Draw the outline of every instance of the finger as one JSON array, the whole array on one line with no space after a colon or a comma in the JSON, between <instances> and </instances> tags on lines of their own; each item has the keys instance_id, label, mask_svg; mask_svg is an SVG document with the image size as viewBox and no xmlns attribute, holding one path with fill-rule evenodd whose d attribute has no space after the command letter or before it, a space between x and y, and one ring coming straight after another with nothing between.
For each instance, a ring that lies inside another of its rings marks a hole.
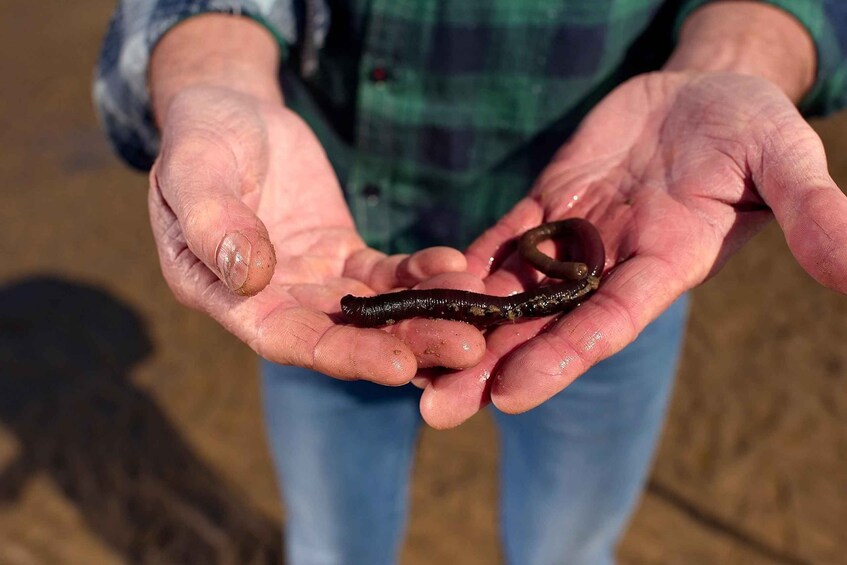
<instances>
[{"instance_id":1,"label":"finger","mask_svg":"<svg viewBox=\"0 0 847 565\"><path fill-rule=\"evenodd\" d=\"M460 425L490 403L490 397L488 391L488 383L498 356L487 350L479 363L471 368L455 372L442 372L433 378L421 377L427 380L420 401L420 413L427 424L436 429L449 429ZM420 386L423 381L417 380L416 386Z\"/></svg>"},{"instance_id":2,"label":"finger","mask_svg":"<svg viewBox=\"0 0 847 565\"><path fill-rule=\"evenodd\" d=\"M448 289L463 290L480 293L485 291L485 284L481 279L467 272L458 272L454 273L442 273L432 276L414 287L417 290L422 290L444 288Z\"/></svg>"},{"instance_id":3,"label":"finger","mask_svg":"<svg viewBox=\"0 0 847 565\"><path fill-rule=\"evenodd\" d=\"M386 332L339 326L326 314L316 309L302 306L286 291L275 285L258 295L248 298L234 294L189 250L177 218L164 203L158 190L151 190L151 219L163 272L169 285L180 302L209 314L228 330L264 357L275 362L311 368L337 378L348 380L364 379L387 385L405 384L414 376L417 366L414 355L400 340Z\"/></svg>"},{"instance_id":4,"label":"finger","mask_svg":"<svg viewBox=\"0 0 847 565\"><path fill-rule=\"evenodd\" d=\"M415 356L409 347L396 337L380 330L338 325L324 312L301 305L280 287L269 287L264 293L248 299L225 292L222 283L216 282L217 286L204 293L204 304L222 325L265 358L276 363L305 367L342 380L365 380L391 386L398 386L409 382L417 370Z\"/></svg>"},{"instance_id":5,"label":"finger","mask_svg":"<svg viewBox=\"0 0 847 565\"><path fill-rule=\"evenodd\" d=\"M397 274L398 286L412 287L443 273L460 273L467 270L467 261L463 253L453 248L442 246L437 246L424 249L409 256L398 266Z\"/></svg>"},{"instance_id":6,"label":"finger","mask_svg":"<svg viewBox=\"0 0 847 565\"><path fill-rule=\"evenodd\" d=\"M449 367L457 369L473 366L479 362L485 349L485 338L479 330L468 324L446 320L434 320L419 318L388 326L383 329L405 344L415 357L418 367ZM366 295L371 291L364 284L352 279L337 279L325 284L296 284L288 287L288 292L296 302L317 311L330 313L339 321L341 297L347 294ZM466 273L443 274L429 283L438 288L453 288L478 289L483 285L480 280Z\"/></svg>"},{"instance_id":7,"label":"finger","mask_svg":"<svg viewBox=\"0 0 847 565\"><path fill-rule=\"evenodd\" d=\"M423 391L429 384L432 380L432 374L434 374L434 370L426 371L427 374L421 374L420 369L414 378L411 380L411 384Z\"/></svg>"},{"instance_id":8,"label":"finger","mask_svg":"<svg viewBox=\"0 0 847 565\"><path fill-rule=\"evenodd\" d=\"M242 202L239 196L243 181L233 160L220 157L226 154L216 146L211 147L203 143L192 142L171 145L154 166L150 175L151 190L159 191L163 201L174 213L191 252L232 291L242 295L254 295L265 287L272 277L276 261L275 254L266 227L251 209Z\"/></svg>"},{"instance_id":9,"label":"finger","mask_svg":"<svg viewBox=\"0 0 847 565\"><path fill-rule=\"evenodd\" d=\"M404 254L386 255L371 248L365 248L353 254L345 263L344 276L362 281L378 293L385 292L396 287L412 287L437 274L448 272L461 272L466 270L467 265L464 255L457 250L447 247L431 247L410 255Z\"/></svg>"},{"instance_id":10,"label":"finger","mask_svg":"<svg viewBox=\"0 0 847 565\"><path fill-rule=\"evenodd\" d=\"M634 340L640 332L686 290L686 280L678 274L672 262L664 258L641 255L622 263L604 278L599 290L584 303L511 353L497 370L491 386L491 401L501 410L508 413L520 413L537 406L565 388L593 365L619 351Z\"/></svg>"},{"instance_id":11,"label":"finger","mask_svg":"<svg viewBox=\"0 0 847 565\"><path fill-rule=\"evenodd\" d=\"M437 367L466 368L478 363L485 351L485 339L481 332L471 325L454 321L419 318L405 321L386 327L385 330L404 342L416 358L419 367ZM288 289L291 296L299 303L318 311L339 315L341 297L349 293L360 295L367 294L365 285L352 279L341 279L326 285L306 284L293 285ZM428 283L434 288L457 288L477 290L482 287L482 282L466 273L443 274Z\"/></svg>"},{"instance_id":12,"label":"finger","mask_svg":"<svg viewBox=\"0 0 847 565\"><path fill-rule=\"evenodd\" d=\"M447 320L417 318L404 321L389 327L388 331L405 343L414 353L420 368L441 367L460 369L471 367L479 363L485 352L485 337L479 329L467 323ZM467 273L444 273L426 280L415 288L422 290L433 288L443 288L481 292L484 286L481 280Z\"/></svg>"},{"instance_id":13,"label":"finger","mask_svg":"<svg viewBox=\"0 0 847 565\"><path fill-rule=\"evenodd\" d=\"M414 354L419 367L439 367L464 368L472 366L479 362L485 349L485 339L480 330L471 325L456 321L420 318L414 318L381 328L404 342ZM373 293L365 284L353 279L342 278L324 285L306 284L291 285L289 292L298 302L314 309L332 314L339 320L343 320L343 315L340 311L340 299L346 295L365 296ZM444 273L428 280L417 288L451 288L480 292L483 287L483 282L467 273Z\"/></svg>"},{"instance_id":14,"label":"finger","mask_svg":"<svg viewBox=\"0 0 847 565\"><path fill-rule=\"evenodd\" d=\"M480 363L466 370L458 371L419 371L412 382L417 386L424 389L420 404L421 415L432 428L441 429L456 427L474 415L491 401L490 392L491 376L497 374L497 363L519 344L524 342L536 335L548 324L549 319L536 319L499 327L487 336L487 351Z\"/></svg>"},{"instance_id":15,"label":"finger","mask_svg":"<svg viewBox=\"0 0 847 565\"><path fill-rule=\"evenodd\" d=\"M847 293L847 199L829 175L823 146L818 136L798 115L790 126L777 131L765 141L760 166L754 173L754 180L784 233L791 252L804 269L821 284L842 293Z\"/></svg>"},{"instance_id":16,"label":"finger","mask_svg":"<svg viewBox=\"0 0 847 565\"><path fill-rule=\"evenodd\" d=\"M534 199L526 198L521 201L492 227L487 230L470 245L466 253L468 266L468 271L480 277L485 277L500 258L502 252L509 242L531 228L535 227L543 222L544 216L543 211L538 203Z\"/></svg>"},{"instance_id":17,"label":"finger","mask_svg":"<svg viewBox=\"0 0 847 565\"><path fill-rule=\"evenodd\" d=\"M415 356L419 369L434 367L456 369L462 369L474 366L481 360L485 352L485 339L482 333L471 325L456 321L417 319L400 324L391 333L408 346Z\"/></svg>"},{"instance_id":18,"label":"finger","mask_svg":"<svg viewBox=\"0 0 847 565\"><path fill-rule=\"evenodd\" d=\"M414 355L409 348L398 339L388 333L375 329L366 329L336 325L325 313L305 308L282 308L266 317L261 324L257 335L256 349L259 354L273 362L310 368L330 376L345 380L365 380L391 386L399 386L409 382L418 368Z\"/></svg>"}]
</instances>

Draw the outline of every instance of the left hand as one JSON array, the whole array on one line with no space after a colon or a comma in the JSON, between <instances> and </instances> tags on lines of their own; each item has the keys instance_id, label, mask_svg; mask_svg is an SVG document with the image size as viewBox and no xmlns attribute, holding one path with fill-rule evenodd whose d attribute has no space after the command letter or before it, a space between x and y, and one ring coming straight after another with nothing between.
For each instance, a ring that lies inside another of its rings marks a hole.
<instances>
[{"instance_id":1,"label":"left hand","mask_svg":"<svg viewBox=\"0 0 847 565\"><path fill-rule=\"evenodd\" d=\"M534 286L508 266L487 274L489 259L508 241L540 223L576 216L590 219L601 232L607 251L607 272L598 291L576 310L555 320L540 319L499 327L488 334L485 358L476 367L431 378L420 372L416 382L425 387L420 410L430 425L440 428L458 425L491 401L507 414L527 411L555 395L595 364L621 350L678 297L715 274L733 253L775 216L798 263L820 283L839 292L847 293L847 199L829 176L822 142L780 89L764 79L736 74L662 72L638 76L616 89L589 114L571 141L556 155L527 197L472 245L467 252L471 273L486 277L487 293L506 295Z\"/></svg>"}]
</instances>

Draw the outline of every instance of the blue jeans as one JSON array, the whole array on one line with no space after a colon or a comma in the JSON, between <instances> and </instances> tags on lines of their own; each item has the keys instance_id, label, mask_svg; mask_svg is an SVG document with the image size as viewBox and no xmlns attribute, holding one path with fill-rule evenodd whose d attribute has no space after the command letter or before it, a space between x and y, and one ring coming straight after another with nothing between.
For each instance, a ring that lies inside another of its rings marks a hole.
<instances>
[{"instance_id":1,"label":"blue jeans","mask_svg":"<svg viewBox=\"0 0 847 565\"><path fill-rule=\"evenodd\" d=\"M665 413L684 331L687 299L680 299L621 353L597 365L562 392L535 409L518 416L494 412L501 439L501 531L506 559L509 564L612 564L615 546L643 488ZM418 411L420 391L413 387L388 388L365 382L341 382L308 370L263 362L264 401L269 441L277 468L287 516L286 541L287 565L376 565L396 563L404 531L409 477L421 418Z\"/></svg>"}]
</instances>

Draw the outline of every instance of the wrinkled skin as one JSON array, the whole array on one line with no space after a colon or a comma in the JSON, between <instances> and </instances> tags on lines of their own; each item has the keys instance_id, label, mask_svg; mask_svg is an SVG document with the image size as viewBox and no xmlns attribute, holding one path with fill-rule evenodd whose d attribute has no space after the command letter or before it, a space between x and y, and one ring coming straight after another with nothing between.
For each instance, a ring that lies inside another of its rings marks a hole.
<instances>
[{"instance_id":1,"label":"wrinkled skin","mask_svg":"<svg viewBox=\"0 0 847 565\"><path fill-rule=\"evenodd\" d=\"M821 141L780 91L766 80L737 75L656 73L631 79L602 101L553 160L527 197L463 254L448 248L427 249L410 256L387 256L366 247L358 236L327 158L310 129L286 108L220 88L191 88L181 93L169 106L161 154L150 175L150 211L164 276L180 302L206 312L262 356L274 361L309 367L342 379L365 379L393 386L414 380L424 388L420 411L432 427L455 427L491 401L505 412L525 412L560 391L592 365L620 350L680 295L715 273L730 255L771 219L773 211L797 260L819 282L842 293L847 290L847 201L828 175ZM513 237L541 223L573 216L585 217L597 224L606 244L608 273L599 292L568 316L501 327L485 335L460 322L412 320L382 330L353 328L338 321L339 298L348 293L364 295L396 288L456 288L505 295L539 284L536 275L512 257L490 274L489 259Z\"/></svg>"},{"instance_id":2,"label":"wrinkled skin","mask_svg":"<svg viewBox=\"0 0 847 565\"><path fill-rule=\"evenodd\" d=\"M731 74L682 74L665 72L639 76L617 88L592 111L575 135L552 160L527 197L467 250L469 272L485 278L486 293L505 295L537 283L511 258L497 271L488 273L489 258L510 239L539 223L575 216L593 221L603 236L607 252L607 274L599 290L587 303L556 320L546 319L501 327L487 335L487 348L483 361L472 369L443 373L422 371L414 382L425 389L421 403L422 415L434 427L454 427L491 402L509 414L529 410L561 391L594 364L622 349L679 296L717 272L730 256L775 216L798 263L820 283L842 293L847 292L847 200L829 176L821 141L781 91L763 79Z\"/></svg>"},{"instance_id":3,"label":"wrinkled skin","mask_svg":"<svg viewBox=\"0 0 847 565\"><path fill-rule=\"evenodd\" d=\"M347 293L366 295L398 287L439 286L482 290L482 281L465 273L466 259L457 249L433 248L408 256L387 256L365 246L356 231L333 171L315 136L299 118L280 104L266 103L224 88L195 87L182 92L167 109L161 154L150 174L150 215L164 276L180 302L205 312L264 357L277 362L309 367L341 379L365 379L388 385L406 384L420 367L439 366L462 368L478 364L484 351L484 338L476 329L460 322L412 320L384 330L354 328L338 321L339 299Z\"/></svg>"}]
</instances>

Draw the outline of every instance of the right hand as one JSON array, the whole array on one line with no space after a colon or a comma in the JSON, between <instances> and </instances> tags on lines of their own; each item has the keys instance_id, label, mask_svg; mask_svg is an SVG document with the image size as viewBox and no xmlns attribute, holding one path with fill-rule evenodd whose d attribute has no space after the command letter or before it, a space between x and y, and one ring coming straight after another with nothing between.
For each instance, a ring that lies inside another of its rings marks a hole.
<instances>
[{"instance_id":1,"label":"right hand","mask_svg":"<svg viewBox=\"0 0 847 565\"><path fill-rule=\"evenodd\" d=\"M467 274L464 254L449 248L432 248L407 256L387 256L366 246L358 234L333 171L318 140L305 123L283 105L269 103L224 87L191 87L174 96L163 125L161 152L150 174L149 202L152 226L164 275L175 296L185 305L206 312L262 356L274 362L310 368L341 379L363 379L390 385L405 384L422 367L468 368L480 361L485 349L484 337L474 328L461 322L412 320L381 330L346 326L338 317L340 299L344 294L367 295L401 287L453 287L482 291L482 282Z\"/></svg>"}]
</instances>

